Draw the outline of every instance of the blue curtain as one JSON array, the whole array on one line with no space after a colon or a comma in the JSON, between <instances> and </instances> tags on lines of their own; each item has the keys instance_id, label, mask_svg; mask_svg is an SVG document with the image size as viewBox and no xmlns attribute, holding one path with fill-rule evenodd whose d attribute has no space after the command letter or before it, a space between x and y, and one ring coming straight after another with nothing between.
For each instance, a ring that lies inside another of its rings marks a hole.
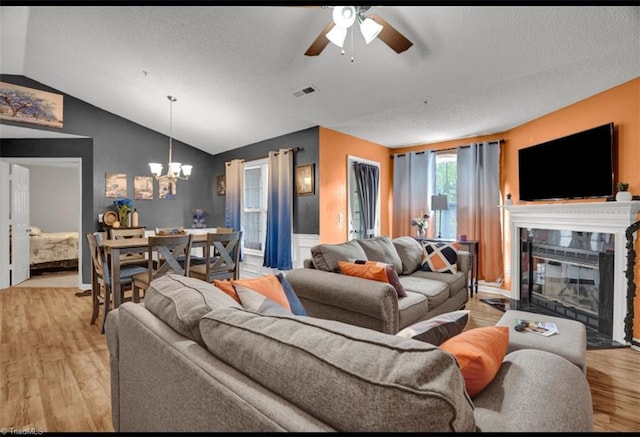
<instances>
[{"instance_id":1,"label":"blue curtain","mask_svg":"<svg viewBox=\"0 0 640 437\"><path fill-rule=\"evenodd\" d=\"M436 155L434 151L428 150L422 152L412 152L394 155L393 188L393 237L415 235L417 228L412 228L411 224L412 218L417 216L421 213L426 213L430 215L429 225L426 236L433 237L435 229L434 215L430 208L431 197L435 192L435 181Z\"/></svg>"},{"instance_id":2,"label":"blue curtain","mask_svg":"<svg viewBox=\"0 0 640 437\"><path fill-rule=\"evenodd\" d=\"M358 196L360 204L361 215L360 226L360 235L366 238L374 237L378 195L379 177L379 168L373 165L356 162L354 164L355 177L358 191Z\"/></svg>"},{"instance_id":3,"label":"blue curtain","mask_svg":"<svg viewBox=\"0 0 640 437\"><path fill-rule=\"evenodd\" d=\"M281 149L277 152L269 152L268 159L268 174L267 227L263 266L280 270L292 270L292 228L293 152L286 149Z\"/></svg>"},{"instance_id":4,"label":"blue curtain","mask_svg":"<svg viewBox=\"0 0 640 437\"><path fill-rule=\"evenodd\" d=\"M225 180L226 184L225 203L225 227L230 227L237 231L244 231L242 224L244 181L244 161L237 159L225 163ZM243 259L242 247L244 246L241 240L239 245L240 251L240 260Z\"/></svg>"}]
</instances>

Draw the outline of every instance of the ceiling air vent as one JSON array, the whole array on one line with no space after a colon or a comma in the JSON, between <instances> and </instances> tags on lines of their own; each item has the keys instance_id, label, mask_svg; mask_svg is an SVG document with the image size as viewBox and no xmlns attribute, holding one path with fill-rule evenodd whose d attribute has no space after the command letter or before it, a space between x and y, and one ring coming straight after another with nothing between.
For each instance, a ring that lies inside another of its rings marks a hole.
<instances>
[{"instance_id":1,"label":"ceiling air vent","mask_svg":"<svg viewBox=\"0 0 640 437\"><path fill-rule=\"evenodd\" d=\"M300 90L293 92L293 94L295 97L299 97L315 92L316 90L313 86L309 86Z\"/></svg>"}]
</instances>

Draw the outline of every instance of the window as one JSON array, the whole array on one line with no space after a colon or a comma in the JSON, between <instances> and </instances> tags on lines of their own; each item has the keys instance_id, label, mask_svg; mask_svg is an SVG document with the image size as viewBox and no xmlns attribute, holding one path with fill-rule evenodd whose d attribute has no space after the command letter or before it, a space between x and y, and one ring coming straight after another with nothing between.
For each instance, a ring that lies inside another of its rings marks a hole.
<instances>
[{"instance_id":1,"label":"window","mask_svg":"<svg viewBox=\"0 0 640 437\"><path fill-rule=\"evenodd\" d=\"M243 225L244 229L243 236L245 250L249 251L256 251L263 255L266 235L267 207L267 192L268 164L266 159L257 160L246 162L244 168L244 196Z\"/></svg>"},{"instance_id":2,"label":"window","mask_svg":"<svg viewBox=\"0 0 640 437\"><path fill-rule=\"evenodd\" d=\"M436 178L435 193L440 194L447 195L448 205L448 210L440 211L435 212L436 227L435 234L436 236L440 235L444 239L457 239L457 155L455 151L443 151L436 154Z\"/></svg>"}]
</instances>

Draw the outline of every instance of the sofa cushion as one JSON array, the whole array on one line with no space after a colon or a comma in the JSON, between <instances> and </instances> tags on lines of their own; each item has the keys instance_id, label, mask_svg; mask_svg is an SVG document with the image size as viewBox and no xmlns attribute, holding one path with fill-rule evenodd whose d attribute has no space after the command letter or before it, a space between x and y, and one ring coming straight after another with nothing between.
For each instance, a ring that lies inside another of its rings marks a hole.
<instances>
[{"instance_id":1,"label":"sofa cushion","mask_svg":"<svg viewBox=\"0 0 640 437\"><path fill-rule=\"evenodd\" d=\"M450 294L450 290L448 284L445 282L424 278L413 275L401 276L400 280L407 293L412 292L426 296L429 302L429 311L439 306L449 298Z\"/></svg>"},{"instance_id":2,"label":"sofa cushion","mask_svg":"<svg viewBox=\"0 0 640 437\"><path fill-rule=\"evenodd\" d=\"M402 266L402 270L401 274L405 275L410 274L419 269L422 263L424 254L424 249L420 242L415 239L415 238L407 236L403 236L391 240L401 260Z\"/></svg>"},{"instance_id":3,"label":"sofa cushion","mask_svg":"<svg viewBox=\"0 0 640 437\"><path fill-rule=\"evenodd\" d=\"M319 270L334 272L338 273L340 272L338 264L338 260L347 261L353 259L368 260L367 255L361 246L356 241L352 240L347 242L338 244L321 244L313 246L310 250L314 266Z\"/></svg>"},{"instance_id":4,"label":"sofa cushion","mask_svg":"<svg viewBox=\"0 0 640 437\"><path fill-rule=\"evenodd\" d=\"M509 328L505 326L492 326L488 327L471 329L451 338L440 345L441 348L455 355L465 381L466 390L472 397L478 394L491 382L498 372L506 354L509 338Z\"/></svg>"},{"instance_id":5,"label":"sofa cushion","mask_svg":"<svg viewBox=\"0 0 640 437\"><path fill-rule=\"evenodd\" d=\"M436 316L430 319L418 322L401 330L396 335L402 337L423 341L437 346L449 339L463 332L469 321L469 310L459 310Z\"/></svg>"},{"instance_id":6,"label":"sofa cushion","mask_svg":"<svg viewBox=\"0 0 640 437\"><path fill-rule=\"evenodd\" d=\"M260 293L278 303L293 314L300 315L307 315L305 310L293 289L282 273L275 275L268 275L252 278L233 280L213 280L214 285L232 297L244 306L244 305L237 293L236 286L241 285Z\"/></svg>"},{"instance_id":7,"label":"sofa cushion","mask_svg":"<svg viewBox=\"0 0 640 437\"><path fill-rule=\"evenodd\" d=\"M461 289L465 288L467 279L462 271L458 271L453 274L449 273L431 272L418 270L411 274L412 277L433 280L448 284L450 292L449 295L451 297L458 293Z\"/></svg>"},{"instance_id":8,"label":"sofa cushion","mask_svg":"<svg viewBox=\"0 0 640 437\"><path fill-rule=\"evenodd\" d=\"M350 262L340 261L338 262L341 273L351 276L354 276L391 284L399 297L405 297L406 293L400 281L394 266L386 263L375 261L369 261L355 260Z\"/></svg>"},{"instance_id":9,"label":"sofa cushion","mask_svg":"<svg viewBox=\"0 0 640 437\"><path fill-rule=\"evenodd\" d=\"M452 355L432 345L330 320L290 316L266 316L235 308L221 308L207 314L201 321L201 327L207 347L211 353L267 388L340 432L474 431L473 405L464 388L464 381Z\"/></svg>"},{"instance_id":10,"label":"sofa cushion","mask_svg":"<svg viewBox=\"0 0 640 437\"><path fill-rule=\"evenodd\" d=\"M276 276L280 282L289 304L292 314L298 315L307 316L307 313L298 297L293 288L286 278L283 273L279 272Z\"/></svg>"},{"instance_id":11,"label":"sofa cushion","mask_svg":"<svg viewBox=\"0 0 640 437\"><path fill-rule=\"evenodd\" d=\"M236 301L210 283L197 279L174 274L168 274L152 281L145 293L145 307L152 313L177 332L186 337L204 346L204 342L200 333L199 326L200 318L211 310L221 307L241 307Z\"/></svg>"},{"instance_id":12,"label":"sofa cushion","mask_svg":"<svg viewBox=\"0 0 640 437\"><path fill-rule=\"evenodd\" d=\"M426 254L421 269L425 271L448 273L457 273L457 253L459 249L459 244L455 243L447 243L425 242L424 246Z\"/></svg>"},{"instance_id":13,"label":"sofa cushion","mask_svg":"<svg viewBox=\"0 0 640 437\"><path fill-rule=\"evenodd\" d=\"M400 274L403 270L402 261L396 249L391 240L388 236L380 236L372 238L356 240L366 254L366 259L374 261L378 261L388 263L394 265L396 272Z\"/></svg>"}]
</instances>

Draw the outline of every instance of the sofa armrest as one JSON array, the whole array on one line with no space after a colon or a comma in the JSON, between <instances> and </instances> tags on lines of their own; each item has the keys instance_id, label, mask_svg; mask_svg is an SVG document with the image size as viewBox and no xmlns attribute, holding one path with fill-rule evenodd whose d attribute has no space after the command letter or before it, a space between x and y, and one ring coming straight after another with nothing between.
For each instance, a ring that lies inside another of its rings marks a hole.
<instances>
[{"instance_id":1,"label":"sofa armrest","mask_svg":"<svg viewBox=\"0 0 640 437\"><path fill-rule=\"evenodd\" d=\"M584 373L576 366L567 360L555 354L541 350L521 349L506 356L496 377L484 390L472 399L475 407L474 413L477 430L486 432L593 432L593 411L590 389Z\"/></svg>"},{"instance_id":2,"label":"sofa armrest","mask_svg":"<svg viewBox=\"0 0 640 437\"><path fill-rule=\"evenodd\" d=\"M458 270L464 273L468 278L471 267L471 252L459 250L458 255L457 266Z\"/></svg>"},{"instance_id":3,"label":"sofa armrest","mask_svg":"<svg viewBox=\"0 0 640 437\"><path fill-rule=\"evenodd\" d=\"M399 324L398 307L398 299L396 291L390 284L342 274L307 268L298 268L290 271L286 277L305 308L309 316L340 321L346 323L369 328L388 333L397 333Z\"/></svg>"},{"instance_id":4,"label":"sofa armrest","mask_svg":"<svg viewBox=\"0 0 640 437\"><path fill-rule=\"evenodd\" d=\"M120 429L120 419L119 372L119 311L117 308L108 312L105 322L105 332L106 340L109 352L110 363L111 395L111 402L112 422L114 431L118 432Z\"/></svg>"}]
</instances>

